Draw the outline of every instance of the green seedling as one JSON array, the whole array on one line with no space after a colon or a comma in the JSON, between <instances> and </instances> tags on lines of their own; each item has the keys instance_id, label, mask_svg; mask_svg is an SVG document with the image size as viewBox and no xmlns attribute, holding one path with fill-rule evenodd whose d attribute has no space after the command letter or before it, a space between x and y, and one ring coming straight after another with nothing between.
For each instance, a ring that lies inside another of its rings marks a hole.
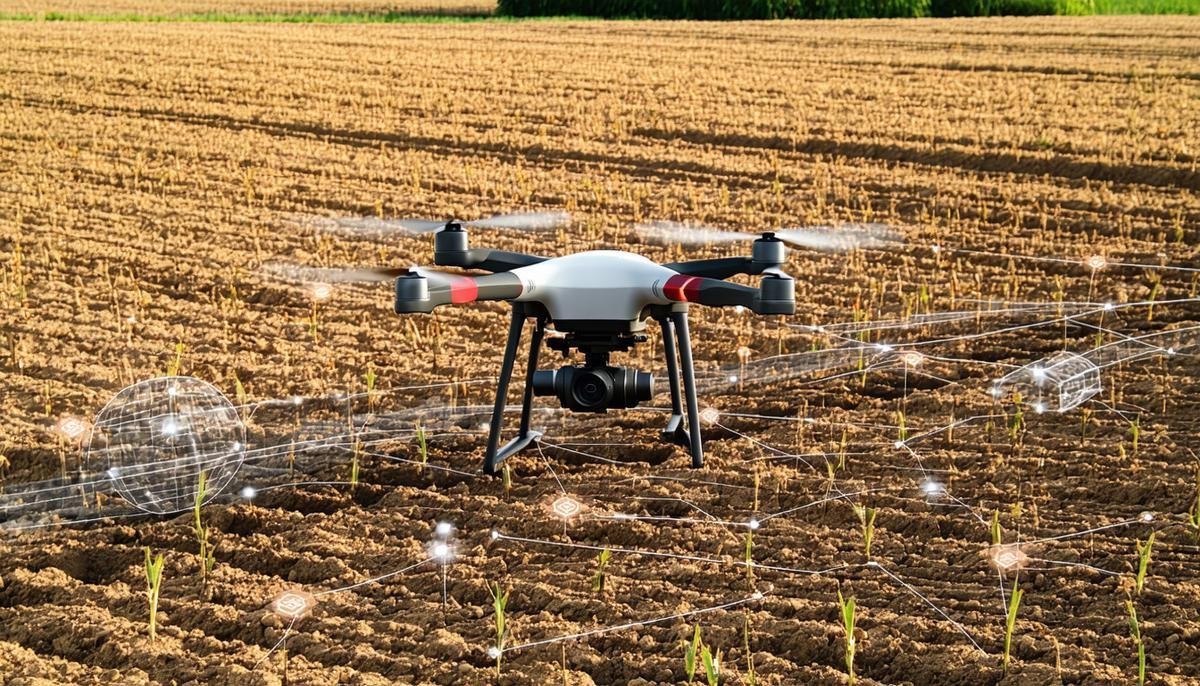
<instances>
[{"instance_id":1,"label":"green seedling","mask_svg":"<svg viewBox=\"0 0 1200 686\"><path fill-rule=\"evenodd\" d=\"M507 633L505 614L506 607L509 600L510 590L501 591L500 583L496 582L489 586L489 591L493 599L494 621L496 633L496 644L491 652L495 657L497 678L501 673L501 664Z\"/></svg>"},{"instance_id":2,"label":"green seedling","mask_svg":"<svg viewBox=\"0 0 1200 686\"><path fill-rule=\"evenodd\" d=\"M856 680L854 665L856 650L856 640L855 636L856 622L856 600L852 597L844 597L839 587L837 594L842 622L845 633L845 662L848 678L848 683L852 686Z\"/></svg>"},{"instance_id":3,"label":"green seedling","mask_svg":"<svg viewBox=\"0 0 1200 686\"><path fill-rule=\"evenodd\" d=\"M753 579L754 575L753 546L753 531L749 528L745 534L744 545L744 561L748 578Z\"/></svg>"},{"instance_id":4,"label":"green seedling","mask_svg":"<svg viewBox=\"0 0 1200 686\"><path fill-rule=\"evenodd\" d=\"M428 462L428 455L426 437L425 431L422 425L418 423L416 429L416 437L420 462L423 469Z\"/></svg>"},{"instance_id":5,"label":"green seedling","mask_svg":"<svg viewBox=\"0 0 1200 686\"><path fill-rule=\"evenodd\" d=\"M1136 547L1138 556L1138 564L1135 579L1135 588L1137 596L1141 594L1144 584L1151 558L1151 552L1155 537L1155 532L1151 532L1149 536L1144 542L1139 539L1136 543Z\"/></svg>"},{"instance_id":6,"label":"green seedling","mask_svg":"<svg viewBox=\"0 0 1200 686\"><path fill-rule=\"evenodd\" d=\"M710 650L707 645L700 645L701 661L704 667L706 679L709 686L718 686L719 682L720 659L721 653L719 649L714 652Z\"/></svg>"},{"instance_id":7,"label":"green seedling","mask_svg":"<svg viewBox=\"0 0 1200 686\"><path fill-rule=\"evenodd\" d=\"M593 593L603 594L605 588L606 578L606 568L609 562L611 555L611 549L605 547L599 554L597 560L597 569L593 577L592 582Z\"/></svg>"},{"instance_id":8,"label":"green seedling","mask_svg":"<svg viewBox=\"0 0 1200 686\"><path fill-rule=\"evenodd\" d=\"M694 627L693 637L691 643L685 648L685 669L687 676L689 685L694 683L696 671L699 665L701 646L702 648L701 630L698 622Z\"/></svg>"},{"instance_id":9,"label":"green seedling","mask_svg":"<svg viewBox=\"0 0 1200 686\"><path fill-rule=\"evenodd\" d=\"M1130 424L1130 433L1132 453L1133 457L1137 458L1140 436L1140 415L1137 415Z\"/></svg>"},{"instance_id":10,"label":"green seedling","mask_svg":"<svg viewBox=\"0 0 1200 686\"><path fill-rule=\"evenodd\" d=\"M149 635L151 640L155 642L157 635L157 614L164 562L164 553L160 553L152 560L150 547L146 546L144 550L145 556L144 569L147 582L147 596L149 608Z\"/></svg>"},{"instance_id":11,"label":"green seedling","mask_svg":"<svg viewBox=\"0 0 1200 686\"><path fill-rule=\"evenodd\" d=\"M991 535L992 545L1000 545L1002 541L1002 531L999 518L1000 514L998 510L993 512L990 529Z\"/></svg>"},{"instance_id":12,"label":"green seedling","mask_svg":"<svg viewBox=\"0 0 1200 686\"><path fill-rule=\"evenodd\" d=\"M349 481L351 490L355 490L359 482L360 468L360 456L363 449L361 441L356 440L353 447Z\"/></svg>"},{"instance_id":13,"label":"green seedling","mask_svg":"<svg viewBox=\"0 0 1200 686\"><path fill-rule=\"evenodd\" d=\"M373 364L368 363L367 370L364 375L367 396L368 408L369 412L374 412L377 401L376 394L376 389L377 375Z\"/></svg>"},{"instance_id":14,"label":"green seedling","mask_svg":"<svg viewBox=\"0 0 1200 686\"><path fill-rule=\"evenodd\" d=\"M207 472L201 471L199 475L194 502L193 515L193 532L197 540L202 584L207 588L210 573L215 565L215 547L210 538L210 528L203 525L201 514L201 510L207 494Z\"/></svg>"},{"instance_id":15,"label":"green seedling","mask_svg":"<svg viewBox=\"0 0 1200 686\"><path fill-rule=\"evenodd\" d=\"M509 464L505 463L502 467L502 482L504 491L506 494L511 492L512 488L512 484L511 469Z\"/></svg>"},{"instance_id":16,"label":"green seedling","mask_svg":"<svg viewBox=\"0 0 1200 686\"><path fill-rule=\"evenodd\" d=\"M1191 530L1194 541L1200 544L1200 473L1197 476L1197 486L1195 498L1192 505L1187 514L1187 521L1188 525ZM5 463L0 457L0 469L2 469Z\"/></svg>"},{"instance_id":17,"label":"green seedling","mask_svg":"<svg viewBox=\"0 0 1200 686\"><path fill-rule=\"evenodd\" d=\"M1139 622L1135 606L1131 599L1127 599L1126 604L1131 634L1133 640L1137 651L1138 667L1138 675L1137 682L1138 686L1143 686L1145 682L1146 670L1146 656L1145 645L1141 635Z\"/></svg>"},{"instance_id":18,"label":"green seedling","mask_svg":"<svg viewBox=\"0 0 1200 686\"><path fill-rule=\"evenodd\" d=\"M867 560L871 560L871 552L875 527L875 522L877 509L855 504L853 508L860 521L862 527L863 541L863 552Z\"/></svg>"},{"instance_id":19,"label":"green seedling","mask_svg":"<svg viewBox=\"0 0 1200 686\"><path fill-rule=\"evenodd\" d=\"M1003 664L1003 673L1007 674L1010 662L1012 639L1016 621L1016 617L1024 591L1019 586L1019 578L1014 580L1014 585L1009 600L1006 617L1006 626L1004 643Z\"/></svg>"},{"instance_id":20,"label":"green seedling","mask_svg":"<svg viewBox=\"0 0 1200 686\"><path fill-rule=\"evenodd\" d=\"M1019 392L1014 391L1013 396L1013 402L1015 407L1015 411L1009 429L1010 439L1015 443L1025 425L1021 396Z\"/></svg>"},{"instance_id":21,"label":"green seedling","mask_svg":"<svg viewBox=\"0 0 1200 686\"><path fill-rule=\"evenodd\" d=\"M746 657L747 665L747 673L745 679L746 686L757 686L757 677L754 664L753 654L750 647L749 618L748 616L744 619L743 630L743 646Z\"/></svg>"},{"instance_id":22,"label":"green seedling","mask_svg":"<svg viewBox=\"0 0 1200 686\"><path fill-rule=\"evenodd\" d=\"M171 362L168 363L167 372L167 376L179 376L182 369L182 359L185 348L184 344L181 342L177 342L175 348L175 355Z\"/></svg>"}]
</instances>

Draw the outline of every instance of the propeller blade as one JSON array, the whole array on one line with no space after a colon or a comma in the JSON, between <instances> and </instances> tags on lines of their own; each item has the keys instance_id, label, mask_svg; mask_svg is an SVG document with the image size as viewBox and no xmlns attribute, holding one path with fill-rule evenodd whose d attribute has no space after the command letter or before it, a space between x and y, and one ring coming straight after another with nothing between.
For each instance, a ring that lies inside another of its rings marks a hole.
<instances>
[{"instance_id":1,"label":"propeller blade","mask_svg":"<svg viewBox=\"0 0 1200 686\"><path fill-rule=\"evenodd\" d=\"M408 268L364 267L334 268L311 267L285 263L267 263L262 266L262 271L269 276L279 280L296 283L373 283L390 281L409 272Z\"/></svg>"},{"instance_id":2,"label":"propeller blade","mask_svg":"<svg viewBox=\"0 0 1200 686\"><path fill-rule=\"evenodd\" d=\"M633 228L636 233L650 240L660 244L673 244L696 245L711 243L726 243L757 239L756 235L738 232L726 231L711 227L671 221L655 221L635 225Z\"/></svg>"},{"instance_id":3,"label":"propeller blade","mask_svg":"<svg viewBox=\"0 0 1200 686\"><path fill-rule=\"evenodd\" d=\"M829 251L844 251L859 248L883 248L897 245L903 241L900 234L887 224L877 223L853 223L847 224L781 228L775 231L775 237L785 242L799 247Z\"/></svg>"},{"instance_id":4,"label":"propeller blade","mask_svg":"<svg viewBox=\"0 0 1200 686\"><path fill-rule=\"evenodd\" d=\"M548 211L544 212L524 212L496 215L491 217L465 222L466 226L481 228L498 229L533 230L552 230L568 225L571 219L570 214L564 211Z\"/></svg>"},{"instance_id":5,"label":"propeller blade","mask_svg":"<svg viewBox=\"0 0 1200 686\"><path fill-rule=\"evenodd\" d=\"M320 231L351 236L383 236L399 234L419 235L438 232L447 224L447 220L415 219L382 219L374 217L311 217L306 223ZM505 214L464 222L464 226L489 229L550 230L570 224L570 214L564 211L548 211L544 212L525 212Z\"/></svg>"}]
</instances>

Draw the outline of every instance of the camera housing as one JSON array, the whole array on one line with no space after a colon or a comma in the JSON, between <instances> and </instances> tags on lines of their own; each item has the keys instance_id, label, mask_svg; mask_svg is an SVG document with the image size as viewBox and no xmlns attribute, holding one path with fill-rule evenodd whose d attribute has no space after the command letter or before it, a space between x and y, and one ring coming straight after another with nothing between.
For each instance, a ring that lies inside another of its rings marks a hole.
<instances>
[{"instance_id":1,"label":"camera housing","mask_svg":"<svg viewBox=\"0 0 1200 686\"><path fill-rule=\"evenodd\" d=\"M533 391L536 396L557 396L562 407L578 412L605 412L610 408L632 408L642 401L650 400L653 395L653 378L651 373L633 369L608 365L590 365L565 366L555 370L540 370L535 372L533 379Z\"/></svg>"}]
</instances>

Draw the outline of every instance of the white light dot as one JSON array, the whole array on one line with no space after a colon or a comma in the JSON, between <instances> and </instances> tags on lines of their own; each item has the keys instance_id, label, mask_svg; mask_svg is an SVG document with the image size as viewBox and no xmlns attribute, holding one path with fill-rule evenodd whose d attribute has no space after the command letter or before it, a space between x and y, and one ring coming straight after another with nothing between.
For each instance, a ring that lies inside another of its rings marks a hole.
<instances>
[{"instance_id":1,"label":"white light dot","mask_svg":"<svg viewBox=\"0 0 1200 686\"><path fill-rule=\"evenodd\" d=\"M740 305L735 305L734 310L735 314L742 314L745 308L744 307Z\"/></svg>"},{"instance_id":2,"label":"white light dot","mask_svg":"<svg viewBox=\"0 0 1200 686\"><path fill-rule=\"evenodd\" d=\"M881 352L891 352L894 348L890 345L886 344L876 344L876 348Z\"/></svg>"},{"instance_id":3,"label":"white light dot","mask_svg":"<svg viewBox=\"0 0 1200 686\"><path fill-rule=\"evenodd\" d=\"M1029 370L1033 378L1038 381L1044 380L1046 376L1046 370L1040 367L1034 367Z\"/></svg>"},{"instance_id":4,"label":"white light dot","mask_svg":"<svg viewBox=\"0 0 1200 686\"><path fill-rule=\"evenodd\" d=\"M106 475L111 479L118 479L121 475L120 470L116 467L112 467L107 470Z\"/></svg>"},{"instance_id":5,"label":"white light dot","mask_svg":"<svg viewBox=\"0 0 1200 686\"><path fill-rule=\"evenodd\" d=\"M495 530L491 530L491 538L494 540L498 539L501 535L499 531Z\"/></svg>"},{"instance_id":6,"label":"white light dot","mask_svg":"<svg viewBox=\"0 0 1200 686\"><path fill-rule=\"evenodd\" d=\"M757 530L762 524L756 519L750 519L747 524L750 530Z\"/></svg>"},{"instance_id":7,"label":"white light dot","mask_svg":"<svg viewBox=\"0 0 1200 686\"><path fill-rule=\"evenodd\" d=\"M942 495L945 491L944 485L939 482L932 479L926 479L921 485L921 490L928 496L937 496Z\"/></svg>"},{"instance_id":8,"label":"white light dot","mask_svg":"<svg viewBox=\"0 0 1200 686\"><path fill-rule=\"evenodd\" d=\"M874 567L877 568L881 567L881 564L877 561L873 560L866 562L866 566Z\"/></svg>"},{"instance_id":9,"label":"white light dot","mask_svg":"<svg viewBox=\"0 0 1200 686\"><path fill-rule=\"evenodd\" d=\"M292 396L291 401L293 405L298 406L302 404L303 400L302 396L295 395L297 396Z\"/></svg>"},{"instance_id":10,"label":"white light dot","mask_svg":"<svg viewBox=\"0 0 1200 686\"><path fill-rule=\"evenodd\" d=\"M898 449L903 448L905 444L904 441L898 440L894 442L894 447Z\"/></svg>"},{"instance_id":11,"label":"white light dot","mask_svg":"<svg viewBox=\"0 0 1200 686\"><path fill-rule=\"evenodd\" d=\"M162 433L165 435L176 435L179 431L179 425L174 419L170 418L163 422L162 427Z\"/></svg>"},{"instance_id":12,"label":"white light dot","mask_svg":"<svg viewBox=\"0 0 1200 686\"><path fill-rule=\"evenodd\" d=\"M728 382L733 383L734 383L738 382L739 378L737 375L729 375L728 378Z\"/></svg>"},{"instance_id":13,"label":"white light dot","mask_svg":"<svg viewBox=\"0 0 1200 686\"><path fill-rule=\"evenodd\" d=\"M490 659L495 659L499 658L502 652L497 646L492 646L488 648L487 653Z\"/></svg>"},{"instance_id":14,"label":"white light dot","mask_svg":"<svg viewBox=\"0 0 1200 686\"><path fill-rule=\"evenodd\" d=\"M1140 521L1145 523L1152 522L1155 518L1154 512L1145 511L1140 514L1138 518Z\"/></svg>"},{"instance_id":15,"label":"white light dot","mask_svg":"<svg viewBox=\"0 0 1200 686\"><path fill-rule=\"evenodd\" d=\"M1003 388L998 384L992 386L989 390L990 395L995 398L999 398L1003 393Z\"/></svg>"},{"instance_id":16,"label":"white light dot","mask_svg":"<svg viewBox=\"0 0 1200 686\"><path fill-rule=\"evenodd\" d=\"M484 422L479 425L479 430L484 433L490 432L490 423Z\"/></svg>"},{"instance_id":17,"label":"white light dot","mask_svg":"<svg viewBox=\"0 0 1200 686\"><path fill-rule=\"evenodd\" d=\"M249 500L252 499L257 495L257 491L254 487L250 486L246 486L241 489L240 494L241 498Z\"/></svg>"},{"instance_id":18,"label":"white light dot","mask_svg":"<svg viewBox=\"0 0 1200 686\"><path fill-rule=\"evenodd\" d=\"M449 522L444 521L436 523L435 531L436 535L442 538L446 538L450 536L453 531L453 525Z\"/></svg>"},{"instance_id":19,"label":"white light dot","mask_svg":"<svg viewBox=\"0 0 1200 686\"><path fill-rule=\"evenodd\" d=\"M932 253L937 254L941 252L942 248L941 246L937 244L933 244L931 247Z\"/></svg>"},{"instance_id":20,"label":"white light dot","mask_svg":"<svg viewBox=\"0 0 1200 686\"><path fill-rule=\"evenodd\" d=\"M1114 309L1114 305L1111 303L1105 303L1103 307L1104 311L1111 311Z\"/></svg>"},{"instance_id":21,"label":"white light dot","mask_svg":"<svg viewBox=\"0 0 1200 686\"><path fill-rule=\"evenodd\" d=\"M1036 413L1041 414L1046 411L1046 404L1040 401L1034 404L1034 408Z\"/></svg>"},{"instance_id":22,"label":"white light dot","mask_svg":"<svg viewBox=\"0 0 1200 686\"><path fill-rule=\"evenodd\" d=\"M444 560L449 557L450 549L448 545L442 541L433 545L433 556L441 560Z\"/></svg>"},{"instance_id":23,"label":"white light dot","mask_svg":"<svg viewBox=\"0 0 1200 686\"><path fill-rule=\"evenodd\" d=\"M758 600L762 599L764 596L762 592L760 591L755 591L752 595L752 599Z\"/></svg>"},{"instance_id":24,"label":"white light dot","mask_svg":"<svg viewBox=\"0 0 1200 686\"><path fill-rule=\"evenodd\" d=\"M243 447L242 443L238 442L234 442L232 445L232 450L235 452L241 451Z\"/></svg>"},{"instance_id":25,"label":"white light dot","mask_svg":"<svg viewBox=\"0 0 1200 686\"><path fill-rule=\"evenodd\" d=\"M1166 350L1168 355L1174 355L1176 354L1176 350L1172 347L1171 347Z\"/></svg>"}]
</instances>

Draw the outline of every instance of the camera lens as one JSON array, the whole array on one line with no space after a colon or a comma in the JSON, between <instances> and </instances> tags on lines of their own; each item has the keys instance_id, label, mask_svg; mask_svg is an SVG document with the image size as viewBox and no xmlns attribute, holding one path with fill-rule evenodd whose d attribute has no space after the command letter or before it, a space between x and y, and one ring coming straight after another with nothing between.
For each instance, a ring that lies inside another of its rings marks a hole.
<instances>
[{"instance_id":1,"label":"camera lens","mask_svg":"<svg viewBox=\"0 0 1200 686\"><path fill-rule=\"evenodd\" d=\"M572 386L572 394L577 404L583 408L590 409L597 409L606 407L612 391L610 382L605 371L606 370L579 370L576 374Z\"/></svg>"}]
</instances>

